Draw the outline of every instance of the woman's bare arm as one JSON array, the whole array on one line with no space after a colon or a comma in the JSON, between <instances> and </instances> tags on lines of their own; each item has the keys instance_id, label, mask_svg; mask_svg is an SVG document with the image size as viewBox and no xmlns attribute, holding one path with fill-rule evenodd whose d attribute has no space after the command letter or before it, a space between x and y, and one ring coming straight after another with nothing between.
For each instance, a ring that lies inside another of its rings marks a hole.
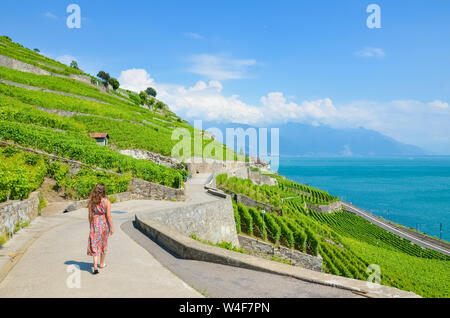
<instances>
[{"instance_id":1,"label":"woman's bare arm","mask_svg":"<svg viewBox=\"0 0 450 318\"><path fill-rule=\"evenodd\" d=\"M88 217L89 221L90 226L92 222L92 209L90 203L88 207L89 215Z\"/></svg>"},{"instance_id":2,"label":"woman's bare arm","mask_svg":"<svg viewBox=\"0 0 450 318\"><path fill-rule=\"evenodd\" d=\"M107 219L109 226L110 230L110 234L113 235L114 233L114 227L111 212L111 203L108 199L106 202L107 215Z\"/></svg>"}]
</instances>

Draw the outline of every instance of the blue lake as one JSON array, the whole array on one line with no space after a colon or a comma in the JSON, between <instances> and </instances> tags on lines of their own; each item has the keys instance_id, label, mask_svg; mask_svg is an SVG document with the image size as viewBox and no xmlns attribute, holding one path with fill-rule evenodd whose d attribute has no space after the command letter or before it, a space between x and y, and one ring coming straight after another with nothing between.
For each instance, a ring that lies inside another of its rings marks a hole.
<instances>
[{"instance_id":1,"label":"blue lake","mask_svg":"<svg viewBox=\"0 0 450 318\"><path fill-rule=\"evenodd\" d=\"M374 214L409 227L417 228L422 232L439 237L440 233L440 224L442 224L442 238L450 242L450 157L442 157L431 157L395 158L319 158L297 157L281 157L279 173L295 181L320 188Z\"/></svg>"}]
</instances>

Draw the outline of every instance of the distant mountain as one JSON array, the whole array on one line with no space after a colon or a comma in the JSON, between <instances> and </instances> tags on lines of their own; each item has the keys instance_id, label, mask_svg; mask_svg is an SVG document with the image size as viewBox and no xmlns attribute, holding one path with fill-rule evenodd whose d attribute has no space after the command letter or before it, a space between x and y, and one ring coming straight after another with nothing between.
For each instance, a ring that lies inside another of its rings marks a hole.
<instances>
[{"instance_id":1,"label":"distant mountain","mask_svg":"<svg viewBox=\"0 0 450 318\"><path fill-rule=\"evenodd\" d=\"M406 156L423 155L427 154L424 150L419 147L402 143L395 140L378 132L362 128L356 129L337 129L326 126L314 126L296 123L291 123L278 126L280 133L280 154L291 156L301 155L305 156ZM226 136L225 129L242 127L244 130L252 126L237 124L224 124L212 122L203 122L203 129L214 127L221 129L225 140ZM246 145L245 153L248 153L248 145ZM268 140L270 145L270 136Z\"/></svg>"}]
</instances>

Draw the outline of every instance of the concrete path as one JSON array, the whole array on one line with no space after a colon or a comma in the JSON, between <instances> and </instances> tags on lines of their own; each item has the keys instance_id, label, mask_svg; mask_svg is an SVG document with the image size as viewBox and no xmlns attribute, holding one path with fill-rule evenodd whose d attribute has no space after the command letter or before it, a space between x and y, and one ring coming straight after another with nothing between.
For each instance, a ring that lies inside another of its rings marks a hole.
<instances>
[{"instance_id":1,"label":"concrete path","mask_svg":"<svg viewBox=\"0 0 450 318\"><path fill-rule=\"evenodd\" d=\"M354 297L351 292L320 285L307 283L291 278L249 270L209 263L177 259L139 232L130 226L136 211L159 209L217 200L217 197L206 194L203 187L208 175L197 175L186 184L187 198L185 202L158 201L151 200L131 201L114 204L112 209L115 226L115 234L110 237L106 262L108 266L97 275L91 275L92 258L86 255L89 229L86 208L65 214L43 216L34 220L31 226L21 231L0 249L0 268L12 267L5 277L0 270L0 297L159 297L182 298L202 297L201 291L208 296L223 297ZM79 272L72 272L76 268L80 268Z\"/></svg>"},{"instance_id":2,"label":"concrete path","mask_svg":"<svg viewBox=\"0 0 450 318\"><path fill-rule=\"evenodd\" d=\"M122 230L157 259L161 264L165 266L184 281L198 290L208 297L220 298L224 297L229 298L321 298L325 297L340 298L345 298L362 297L350 291L317 284L310 283L293 278L241 268L206 262L182 259L165 249L149 238L135 227L132 221L122 223Z\"/></svg>"}]
</instances>

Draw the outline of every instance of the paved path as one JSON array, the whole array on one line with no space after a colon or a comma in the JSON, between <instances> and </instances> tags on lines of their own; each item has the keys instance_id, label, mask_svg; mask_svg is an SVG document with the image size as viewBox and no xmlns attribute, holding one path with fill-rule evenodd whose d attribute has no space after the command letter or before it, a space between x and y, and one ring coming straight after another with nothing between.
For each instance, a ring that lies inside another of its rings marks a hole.
<instances>
[{"instance_id":1,"label":"paved path","mask_svg":"<svg viewBox=\"0 0 450 318\"><path fill-rule=\"evenodd\" d=\"M124 202L113 205L113 215L116 233L110 237L106 268L98 275L91 275L92 258L86 255L89 228L86 208L66 214L52 215L38 218L32 222L32 226L21 231L0 249L0 267L12 259L17 262L0 284L0 297L187 297L202 297L201 291L208 296L223 297L348 297L357 296L350 292L322 285L306 283L292 278L232 267L209 263L177 259L139 232L130 226L136 211L144 209L155 210L218 199L205 193L203 186L207 175L197 175L187 183L186 191L188 197L185 202L156 201L150 200ZM67 271L74 265L79 267L80 288L69 288L67 282L74 282L75 274ZM25 242L29 245L27 249L19 248Z\"/></svg>"},{"instance_id":2,"label":"paved path","mask_svg":"<svg viewBox=\"0 0 450 318\"><path fill-rule=\"evenodd\" d=\"M182 259L160 246L137 229L135 227L132 221L122 223L122 230L157 259L162 264L184 281L198 290L208 297L245 298L319 298L323 297L344 298L360 297L350 291L306 282L293 278L267 273L218 264L199 261Z\"/></svg>"},{"instance_id":3,"label":"paved path","mask_svg":"<svg viewBox=\"0 0 450 318\"><path fill-rule=\"evenodd\" d=\"M368 213L348 203L343 202L344 210L362 217L372 223L392 233L408 240L422 247L431 249L436 251L450 256L450 250L432 243L426 241L420 238L421 237L414 236L398 229L384 221L379 219Z\"/></svg>"}]
</instances>

